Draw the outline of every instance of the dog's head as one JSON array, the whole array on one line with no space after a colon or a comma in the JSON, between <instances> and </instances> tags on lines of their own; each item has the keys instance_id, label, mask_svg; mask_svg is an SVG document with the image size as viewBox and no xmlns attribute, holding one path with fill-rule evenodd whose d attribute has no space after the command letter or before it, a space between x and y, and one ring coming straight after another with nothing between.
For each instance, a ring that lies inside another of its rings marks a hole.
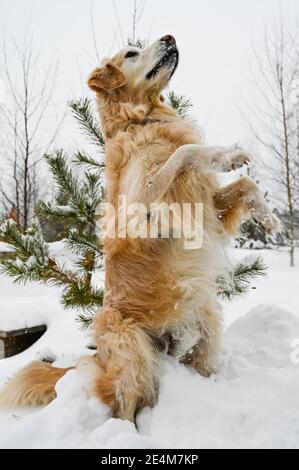
<instances>
[{"instance_id":1,"label":"dog's head","mask_svg":"<svg viewBox=\"0 0 299 470\"><path fill-rule=\"evenodd\" d=\"M112 59L104 61L103 65L92 72L88 80L89 87L96 92L103 98L112 97L116 97L124 101L144 101L148 96L160 94L166 86L176 70L178 64L179 54L174 36L168 35L153 43L150 47L142 50L135 47L128 47L117 54Z\"/></svg>"}]
</instances>

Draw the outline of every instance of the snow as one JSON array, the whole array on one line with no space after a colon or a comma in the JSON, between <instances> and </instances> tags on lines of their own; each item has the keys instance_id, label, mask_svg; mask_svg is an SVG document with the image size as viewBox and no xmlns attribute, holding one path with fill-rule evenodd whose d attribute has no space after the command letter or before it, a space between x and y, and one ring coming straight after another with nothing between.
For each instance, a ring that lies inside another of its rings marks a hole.
<instances>
[{"instance_id":1,"label":"snow","mask_svg":"<svg viewBox=\"0 0 299 470\"><path fill-rule=\"evenodd\" d=\"M78 257L75 253L71 251L67 244L65 240L61 240L53 243L49 243L49 255L55 259L61 267L63 267L65 270L74 271L78 270L77 261L78 261Z\"/></svg>"},{"instance_id":2,"label":"snow","mask_svg":"<svg viewBox=\"0 0 299 470\"><path fill-rule=\"evenodd\" d=\"M0 254L1 252L4 253L13 252L14 250L14 248L10 245L4 242L0 242Z\"/></svg>"},{"instance_id":3,"label":"snow","mask_svg":"<svg viewBox=\"0 0 299 470\"><path fill-rule=\"evenodd\" d=\"M274 304L289 310L299 316L299 296L295 294L298 292L299 269L299 260L298 251L296 254L296 268L290 268L289 263L289 254L285 251L263 250L254 251L246 250L231 250L231 255L237 262L253 253L262 257L266 265L269 269L265 278L256 280L251 286L255 287L248 296L240 298L231 303L224 305L224 318L225 326L229 326L231 322L239 318L247 312L253 307L262 304Z\"/></svg>"},{"instance_id":4,"label":"snow","mask_svg":"<svg viewBox=\"0 0 299 470\"><path fill-rule=\"evenodd\" d=\"M26 298L21 298L8 297L1 299L0 314L0 331L10 331L19 329L28 328L44 324L48 325L49 319L57 309L57 302L53 299L48 299L46 303L44 297L35 297L32 303Z\"/></svg>"},{"instance_id":5,"label":"snow","mask_svg":"<svg viewBox=\"0 0 299 470\"><path fill-rule=\"evenodd\" d=\"M49 288L42 285L28 284L25 287L15 284L8 278L0 276L0 331L9 331L37 326L43 324L50 325L57 316L68 315L63 309L59 302L61 290L53 287ZM77 262L79 258L71 252L64 240L49 244L49 253L64 269L72 271L78 270ZM97 277L97 286L103 286L104 275L103 271L99 270ZM0 242L0 251L11 251L11 246ZM33 256L28 259L27 263L28 269L34 264L35 260Z\"/></svg>"},{"instance_id":6,"label":"snow","mask_svg":"<svg viewBox=\"0 0 299 470\"><path fill-rule=\"evenodd\" d=\"M50 363L54 363L58 359L54 352L49 348L44 348L38 351L37 352L35 356L35 360L40 361L42 361Z\"/></svg>"},{"instance_id":7,"label":"snow","mask_svg":"<svg viewBox=\"0 0 299 470\"><path fill-rule=\"evenodd\" d=\"M113 419L110 410L95 399L87 400L76 371L70 371L57 385L57 399L47 407L35 409L0 410L0 448L233 448L299 448L299 359L299 329L299 298L297 294L299 269L290 269L286 252L259 251L269 268L268 276L255 282L256 289L246 296L224 306L224 323L225 329L218 373L208 379L199 376L196 372L168 357L163 360L159 401L154 409L146 408L138 415L137 428L131 423ZM37 357L58 357L57 366L70 366L83 354L92 354L86 347L89 340L85 333L80 331L74 319L75 313L71 311L64 311L58 300L59 289L31 284L25 287L13 285L10 280L2 276L0 280L0 321L17 311L27 319L27 314L41 318L48 324L48 331L36 344L20 355L0 361L0 387L18 369ZM243 250L232 250L234 257L239 260L250 253ZM3 304L9 314L3 315ZM296 346L298 354L293 354Z\"/></svg>"},{"instance_id":8,"label":"snow","mask_svg":"<svg viewBox=\"0 0 299 470\"><path fill-rule=\"evenodd\" d=\"M50 257L54 259L63 270L73 272L80 272L80 268L78 266L78 257L70 248L65 240L61 240L53 243L49 243L49 253ZM102 287L104 282L104 274L103 270L99 267L97 271L96 278L92 280L94 287Z\"/></svg>"}]
</instances>

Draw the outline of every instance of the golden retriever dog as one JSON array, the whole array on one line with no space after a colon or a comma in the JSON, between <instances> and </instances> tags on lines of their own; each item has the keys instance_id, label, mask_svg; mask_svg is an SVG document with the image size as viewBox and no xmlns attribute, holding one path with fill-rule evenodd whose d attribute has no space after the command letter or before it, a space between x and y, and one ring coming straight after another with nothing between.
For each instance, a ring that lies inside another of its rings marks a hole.
<instances>
[{"instance_id":1,"label":"golden retriever dog","mask_svg":"<svg viewBox=\"0 0 299 470\"><path fill-rule=\"evenodd\" d=\"M195 123L181 117L165 103L162 94L178 65L179 56L175 38L168 34L144 50L133 47L124 49L92 72L88 80L89 87L95 92L101 124L106 143L106 200L117 209L120 195L124 195L128 205L142 202L151 218L151 203L175 204L201 203L203 207L203 238L201 247L193 249L186 248L184 237L133 238L127 235L119 237L106 236L103 242L105 251L105 296L103 306L93 320L92 332L97 348L96 355L81 358L76 365L88 397L95 396L111 407L115 417L134 421L138 408L146 405L153 406L158 398L160 360L165 352L191 366L204 376L208 376L216 370L221 330L221 309L217 299L217 277L225 272L225 249L229 236L236 234L242 220L252 214L270 231L277 228L277 219L265 207L264 199L256 183L248 177L243 177L225 187L219 187L217 172L228 172L249 163L251 157L239 146L219 147L205 145L202 133ZM34 404L47 403L56 397L55 384L66 371L36 361L22 371L5 386L0 401L7 404Z\"/></svg>"}]
</instances>

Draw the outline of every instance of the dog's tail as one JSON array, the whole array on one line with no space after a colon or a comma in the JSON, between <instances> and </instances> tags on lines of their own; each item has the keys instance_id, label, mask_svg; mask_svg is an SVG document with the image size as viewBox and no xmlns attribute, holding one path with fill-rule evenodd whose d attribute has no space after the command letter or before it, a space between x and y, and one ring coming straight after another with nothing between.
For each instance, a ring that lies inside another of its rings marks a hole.
<instances>
[{"instance_id":1,"label":"dog's tail","mask_svg":"<svg viewBox=\"0 0 299 470\"><path fill-rule=\"evenodd\" d=\"M35 406L48 404L56 398L55 386L59 379L65 375L73 367L67 368L57 368L48 363L40 361L37 361L30 364L15 375L0 391L0 407L28 406L30 405Z\"/></svg>"}]
</instances>

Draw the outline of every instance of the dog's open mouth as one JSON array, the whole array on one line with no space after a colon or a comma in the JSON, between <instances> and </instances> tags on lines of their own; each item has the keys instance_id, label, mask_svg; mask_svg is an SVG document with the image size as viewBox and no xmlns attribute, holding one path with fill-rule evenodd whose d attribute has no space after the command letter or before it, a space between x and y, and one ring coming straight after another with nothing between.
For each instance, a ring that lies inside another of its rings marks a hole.
<instances>
[{"instance_id":1,"label":"dog's open mouth","mask_svg":"<svg viewBox=\"0 0 299 470\"><path fill-rule=\"evenodd\" d=\"M174 73L178 65L179 59L179 53L176 44L172 45L166 49L164 53L152 70L146 75L146 79L150 80L156 76L162 67L168 67L169 69L169 80L170 80Z\"/></svg>"}]
</instances>

